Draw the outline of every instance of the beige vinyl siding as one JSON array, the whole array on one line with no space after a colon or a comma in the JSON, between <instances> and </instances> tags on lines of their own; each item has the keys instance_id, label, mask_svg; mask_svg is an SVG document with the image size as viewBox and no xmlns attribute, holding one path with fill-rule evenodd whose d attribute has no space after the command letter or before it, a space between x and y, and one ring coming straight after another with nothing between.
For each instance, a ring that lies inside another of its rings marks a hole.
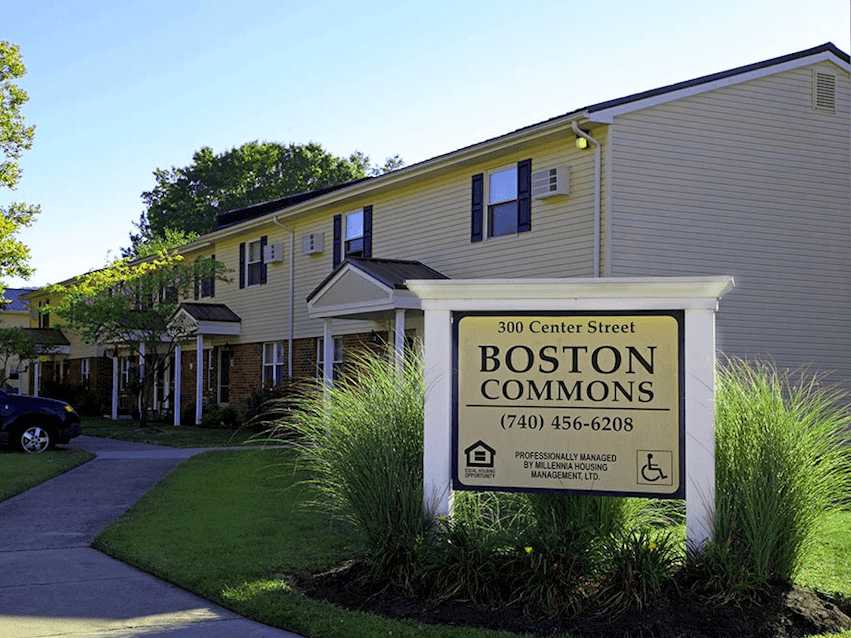
<instances>
[{"instance_id":1,"label":"beige vinyl siding","mask_svg":"<svg viewBox=\"0 0 851 638\"><path fill-rule=\"evenodd\" d=\"M50 328L59 328L68 340L70 345L70 353L69 358L81 358L96 357L99 355L97 345L88 343L83 340L82 336L67 326L63 324L62 319L55 310L50 313ZM39 327L39 318L37 309L39 300L47 300L56 303L56 299L51 299L49 295L34 293L29 300L30 308L27 325L34 328Z\"/></svg>"},{"instance_id":2,"label":"beige vinyl siding","mask_svg":"<svg viewBox=\"0 0 851 638\"><path fill-rule=\"evenodd\" d=\"M525 148L453 170L445 175L415 182L408 187L389 190L379 195L363 197L346 204L322 209L296 224L296 294L295 317L296 337L321 335L321 322L309 319L304 299L331 270L333 239L333 215L373 205L373 257L418 260L452 278L501 277L563 277L592 275L594 188L593 151L577 151L572 134L563 133ZM571 191L568 196L532 201L532 231L470 243L471 178L474 174L487 172L531 157L533 172L563 164L569 167ZM305 256L301 254L302 237L309 232L325 232L325 250L321 255ZM341 332L371 329L370 324L336 320ZM598 127L591 133L605 145L606 127ZM605 183L605 170L601 178Z\"/></svg>"},{"instance_id":3,"label":"beige vinyl siding","mask_svg":"<svg viewBox=\"0 0 851 638\"><path fill-rule=\"evenodd\" d=\"M720 303L718 346L727 355L771 358L780 366L795 368L806 366L835 374L835 379L851 382L851 217L849 149L849 75L828 62L784 72L618 117L611 131L615 146L611 176L612 230L610 242L613 276L733 274L738 287ZM837 75L837 113L829 114L812 109L812 68Z\"/></svg>"},{"instance_id":4,"label":"beige vinyl siding","mask_svg":"<svg viewBox=\"0 0 851 638\"><path fill-rule=\"evenodd\" d=\"M224 303L241 317L241 336L233 342L240 343L280 340L287 336L289 297L288 272L289 242L286 230L274 224L270 223L218 241L213 246L187 258L195 259L199 255L208 256L212 254L227 267L227 281L216 281L214 297L198 298L199 303ZM246 255L249 243L260 239L264 235L268 237L268 244L284 243L284 259L280 262L267 264L267 283L239 289L239 243L246 242Z\"/></svg>"}]
</instances>

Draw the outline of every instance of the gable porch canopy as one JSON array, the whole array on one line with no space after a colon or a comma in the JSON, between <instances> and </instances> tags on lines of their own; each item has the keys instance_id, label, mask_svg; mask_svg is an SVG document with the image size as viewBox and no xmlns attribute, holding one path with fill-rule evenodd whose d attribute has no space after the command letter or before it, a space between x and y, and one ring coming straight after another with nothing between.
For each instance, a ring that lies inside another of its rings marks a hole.
<instances>
[{"instance_id":1,"label":"gable porch canopy","mask_svg":"<svg viewBox=\"0 0 851 638\"><path fill-rule=\"evenodd\" d=\"M22 332L31 339L35 347L35 352L40 355L70 355L70 343L61 330L56 328L21 328Z\"/></svg>"},{"instance_id":2,"label":"gable porch canopy","mask_svg":"<svg viewBox=\"0 0 851 638\"><path fill-rule=\"evenodd\" d=\"M421 310L419 298L408 290L405 281L412 279L448 279L448 277L418 261L368 258L348 258L316 287L307 297L308 313L311 318L335 319L379 320L392 318L397 310Z\"/></svg>"},{"instance_id":3,"label":"gable porch canopy","mask_svg":"<svg viewBox=\"0 0 851 638\"><path fill-rule=\"evenodd\" d=\"M241 318L225 304L217 303L199 303L185 302L180 305L169 323L170 326L179 326L184 333L199 335L222 335L235 336L240 334L241 328Z\"/></svg>"}]
</instances>

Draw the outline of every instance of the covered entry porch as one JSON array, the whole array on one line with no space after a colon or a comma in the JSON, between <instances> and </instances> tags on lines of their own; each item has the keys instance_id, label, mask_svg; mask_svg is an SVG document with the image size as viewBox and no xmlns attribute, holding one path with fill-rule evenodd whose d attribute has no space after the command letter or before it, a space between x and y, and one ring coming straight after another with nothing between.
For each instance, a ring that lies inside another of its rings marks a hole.
<instances>
[{"instance_id":1,"label":"covered entry porch","mask_svg":"<svg viewBox=\"0 0 851 638\"><path fill-rule=\"evenodd\" d=\"M203 417L205 364L204 357L205 343L216 337L238 336L241 331L241 318L224 304L195 303L183 303L174 314L160 342L153 344L114 344L110 354L112 361L111 419L116 420L120 418L121 408L121 391L130 377L141 379L145 378L146 367L154 365L157 369L150 408L158 409L161 413L171 409L174 426L182 424L182 408L185 400L189 401L185 391L194 392L194 424L200 425ZM184 379L184 371L194 375L194 387ZM194 364L190 359L184 367L184 359L186 354L194 357Z\"/></svg>"},{"instance_id":2,"label":"covered entry porch","mask_svg":"<svg viewBox=\"0 0 851 638\"><path fill-rule=\"evenodd\" d=\"M448 279L448 277L418 261L368 258L348 258L316 287L307 298L308 313L311 318L323 320L322 360L322 374L325 385L332 386L334 376L334 329L337 321L366 321L392 324L392 341L394 359L397 369L401 369L404 359L406 330L422 317L422 313L419 298L407 289L405 282L410 279Z\"/></svg>"}]
</instances>

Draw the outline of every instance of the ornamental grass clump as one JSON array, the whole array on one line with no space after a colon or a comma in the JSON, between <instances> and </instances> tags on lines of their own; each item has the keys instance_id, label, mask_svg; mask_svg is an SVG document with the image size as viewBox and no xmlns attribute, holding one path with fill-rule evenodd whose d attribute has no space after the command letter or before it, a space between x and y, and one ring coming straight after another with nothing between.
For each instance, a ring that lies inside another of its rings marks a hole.
<instances>
[{"instance_id":1,"label":"ornamental grass clump","mask_svg":"<svg viewBox=\"0 0 851 638\"><path fill-rule=\"evenodd\" d=\"M851 423L844 393L821 382L819 378L805 374L795 376L780 372L770 364L729 361L719 370L716 405L716 468L717 494L714 538L703 556L698 559L725 590L752 590L776 581L791 582L802 565L813 542L818 525L830 511L848 506L851 487L851 442L848 435Z\"/></svg>"},{"instance_id":2,"label":"ornamental grass clump","mask_svg":"<svg viewBox=\"0 0 851 638\"><path fill-rule=\"evenodd\" d=\"M423 509L422 478L424 383L421 360L412 354L405 359L402 372L398 374L389 358L373 354L355 355L332 389L318 385L298 399L293 413L284 425L298 433L295 445L317 495L314 504L349 521L363 546L367 565L374 578L394 580L407 578L419 542L429 523Z\"/></svg>"}]
</instances>

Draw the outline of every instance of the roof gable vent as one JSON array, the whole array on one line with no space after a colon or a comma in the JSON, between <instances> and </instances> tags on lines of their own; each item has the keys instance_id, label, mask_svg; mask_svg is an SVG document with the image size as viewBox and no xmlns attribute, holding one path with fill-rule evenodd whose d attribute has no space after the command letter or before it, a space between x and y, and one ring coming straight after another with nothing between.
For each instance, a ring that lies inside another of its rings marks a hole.
<instances>
[{"instance_id":1,"label":"roof gable vent","mask_svg":"<svg viewBox=\"0 0 851 638\"><path fill-rule=\"evenodd\" d=\"M817 110L835 113L836 107L836 76L832 74L816 71L813 72L813 107Z\"/></svg>"}]
</instances>

